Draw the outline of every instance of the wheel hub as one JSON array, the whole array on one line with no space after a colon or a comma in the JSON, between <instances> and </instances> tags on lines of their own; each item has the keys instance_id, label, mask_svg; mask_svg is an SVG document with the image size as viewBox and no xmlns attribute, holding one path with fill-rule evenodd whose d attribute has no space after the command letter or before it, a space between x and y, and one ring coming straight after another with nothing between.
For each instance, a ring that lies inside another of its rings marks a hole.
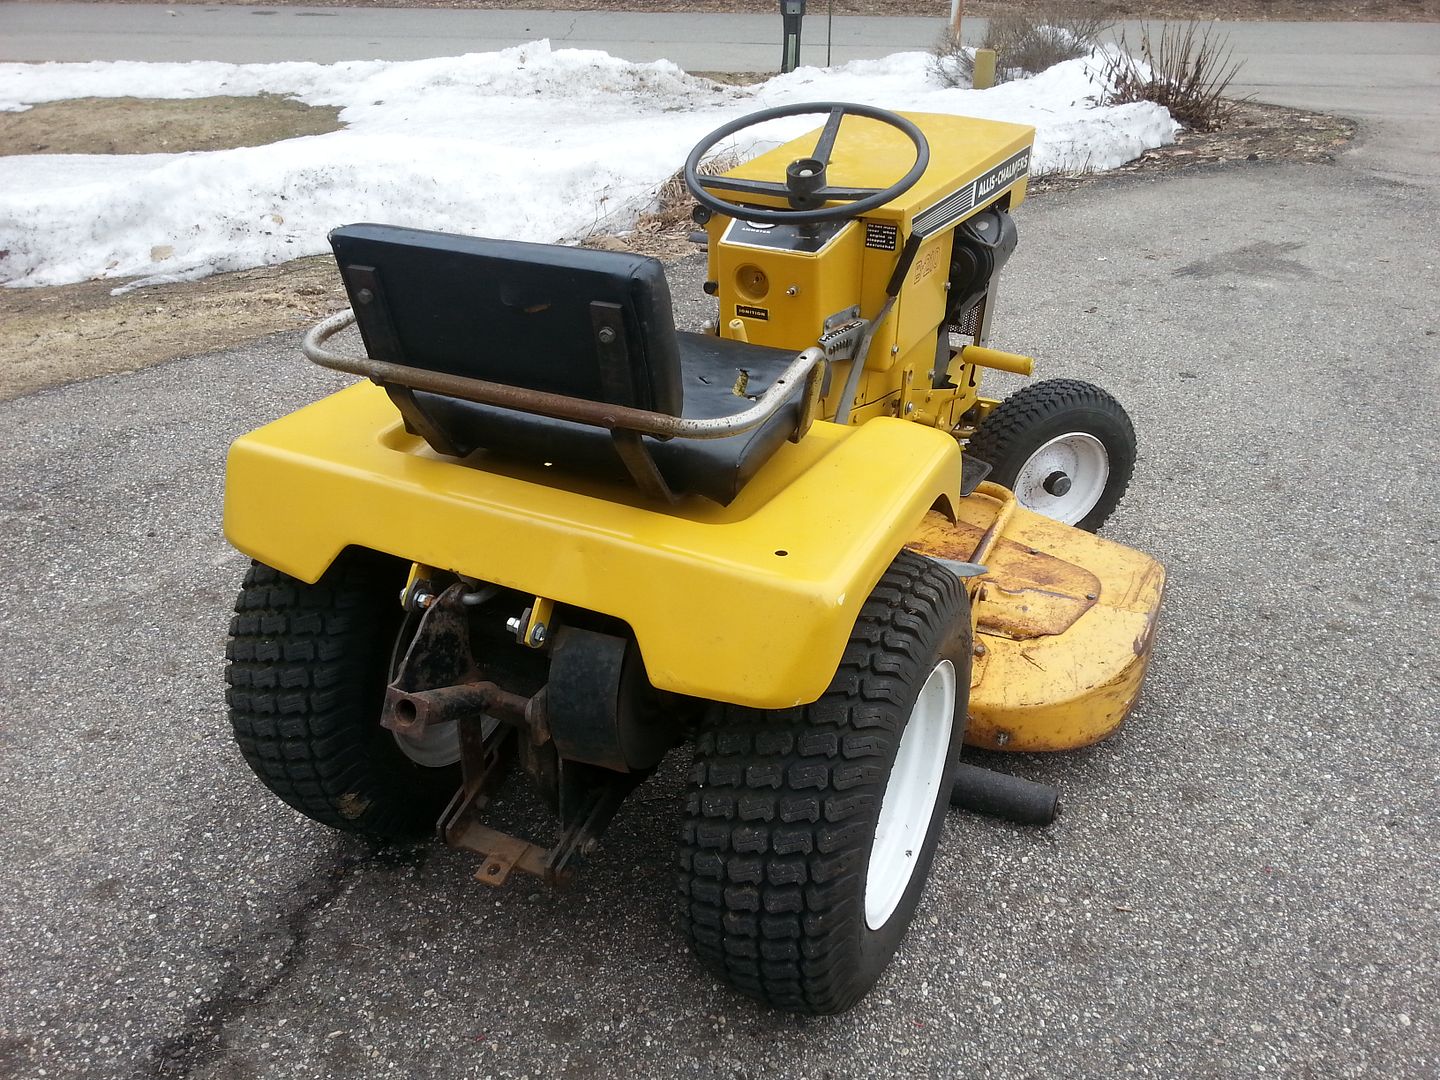
<instances>
[{"instance_id":1,"label":"wheel hub","mask_svg":"<svg viewBox=\"0 0 1440 1080\"><path fill-rule=\"evenodd\" d=\"M420 733L413 735L394 732L396 745L407 758L419 765L431 768L439 768L454 764L460 760L461 753L458 721L452 720L426 726Z\"/></svg>"},{"instance_id":2,"label":"wheel hub","mask_svg":"<svg viewBox=\"0 0 1440 1080\"><path fill-rule=\"evenodd\" d=\"M1077 525L1093 510L1103 497L1110 475L1110 459L1104 444L1090 432L1072 431L1051 439L1035 450L1018 470L1013 490L1020 504L1026 508L1066 524Z\"/></svg>"}]
</instances>

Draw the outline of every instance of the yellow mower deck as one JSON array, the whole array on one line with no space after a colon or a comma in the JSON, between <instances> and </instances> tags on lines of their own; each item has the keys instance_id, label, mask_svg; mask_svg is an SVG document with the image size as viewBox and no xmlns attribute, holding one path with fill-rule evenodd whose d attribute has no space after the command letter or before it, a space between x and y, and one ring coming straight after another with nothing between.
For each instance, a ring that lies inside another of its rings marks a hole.
<instances>
[{"instance_id":1,"label":"yellow mower deck","mask_svg":"<svg viewBox=\"0 0 1440 1080\"><path fill-rule=\"evenodd\" d=\"M1094 741L1112 731L1132 704L1145 668L1163 577L1160 565L1138 552L1018 509L1006 490L989 485L960 501L960 448L950 435L903 420L881 418L854 428L818 422L801 442L784 446L731 505L691 497L671 507L652 504L627 485L559 476L551 470L487 457L465 464L438 455L406 431L383 389L359 383L237 440L228 458L225 535L240 551L312 583L347 546L366 547L623 619L636 635L651 683L662 690L760 708L782 708L814 700L826 689L865 598L901 546L964 562L980 555L992 571L978 582L975 609L979 633L971 707L971 742L1011 750L1065 749ZM931 509L953 506L957 521Z\"/></svg>"},{"instance_id":2,"label":"yellow mower deck","mask_svg":"<svg viewBox=\"0 0 1440 1080\"><path fill-rule=\"evenodd\" d=\"M906 547L942 559L969 561L981 545L990 545L983 557L989 572L980 580L973 607L977 630L966 743L1000 751L1051 751L1073 749L1098 741L1118 727L1136 700L1147 666L1164 585L1164 567L1141 552L1053 521L1016 505L1012 494L996 485L986 484L958 505L955 523L938 513L928 513Z\"/></svg>"}]
</instances>

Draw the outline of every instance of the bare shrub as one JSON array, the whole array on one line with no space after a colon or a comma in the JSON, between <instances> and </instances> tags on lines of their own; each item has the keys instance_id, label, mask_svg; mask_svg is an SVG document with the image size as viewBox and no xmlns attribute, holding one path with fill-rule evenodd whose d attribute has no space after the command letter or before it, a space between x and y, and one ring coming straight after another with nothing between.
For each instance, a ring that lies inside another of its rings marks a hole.
<instances>
[{"instance_id":1,"label":"bare shrub","mask_svg":"<svg viewBox=\"0 0 1440 1080\"><path fill-rule=\"evenodd\" d=\"M1099 37L1111 24L1097 17L1048 13L1039 21L1025 16L1012 14L993 18L989 22L984 47L996 51L997 78L1002 81L1042 72L1060 63L1089 55L1097 43Z\"/></svg>"},{"instance_id":2,"label":"bare shrub","mask_svg":"<svg viewBox=\"0 0 1440 1080\"><path fill-rule=\"evenodd\" d=\"M658 188L653 206L641 215L636 224L637 230L665 233L682 231L687 235L694 226L691 220L691 212L694 202L684 181L683 170L678 170ZM725 173L740 164L740 157L732 151L720 151L700 161L697 168L698 174L715 176Z\"/></svg>"},{"instance_id":3,"label":"bare shrub","mask_svg":"<svg viewBox=\"0 0 1440 1080\"><path fill-rule=\"evenodd\" d=\"M1040 73L1057 64L1089 55L1096 46L1100 36L1114 24L1098 15L1070 10L1050 10L1037 15L1007 14L990 17L981 47L996 52L996 80L1002 82ZM973 57L948 31L932 50L931 71L944 85L966 87L973 83Z\"/></svg>"},{"instance_id":4,"label":"bare shrub","mask_svg":"<svg viewBox=\"0 0 1440 1080\"><path fill-rule=\"evenodd\" d=\"M933 48L930 63L931 74L943 85L949 87L968 88L972 86L974 62L971 52L963 48L959 40L947 30Z\"/></svg>"},{"instance_id":5,"label":"bare shrub","mask_svg":"<svg viewBox=\"0 0 1440 1080\"><path fill-rule=\"evenodd\" d=\"M689 235L696 228L690 216L694 201L685 184L682 170L676 170L657 190L649 208L643 211L623 235L616 235L614 214L600 220L579 240L580 246L632 251L664 257L691 250ZM740 159L734 152L722 151L701 161L697 171L703 175L718 175L728 171L740 163Z\"/></svg>"},{"instance_id":6,"label":"bare shrub","mask_svg":"<svg viewBox=\"0 0 1440 1080\"><path fill-rule=\"evenodd\" d=\"M1164 24L1157 41L1146 24L1143 28L1138 56L1132 55L1122 34L1118 52L1109 59L1102 77L1109 88L1104 97L1104 104L1120 104L1147 100L1166 106L1177 121L1194 131L1214 131L1224 124L1234 103L1223 95L1244 63L1233 59L1228 35L1216 32L1212 24L1201 28L1194 23Z\"/></svg>"}]
</instances>

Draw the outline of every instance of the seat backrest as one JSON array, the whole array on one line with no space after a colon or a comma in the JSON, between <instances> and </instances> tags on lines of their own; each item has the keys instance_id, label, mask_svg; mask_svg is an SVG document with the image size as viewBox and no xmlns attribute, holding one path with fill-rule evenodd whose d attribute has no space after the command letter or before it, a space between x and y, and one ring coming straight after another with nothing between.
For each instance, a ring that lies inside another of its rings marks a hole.
<instances>
[{"instance_id":1,"label":"seat backrest","mask_svg":"<svg viewBox=\"0 0 1440 1080\"><path fill-rule=\"evenodd\" d=\"M633 254L470 237L375 224L356 224L334 230L329 236L368 353L375 359L506 385L680 416L683 403L679 355L668 288L660 261ZM624 364L615 363L616 349L602 350L597 341L596 305L608 308L607 318L623 320Z\"/></svg>"}]
</instances>

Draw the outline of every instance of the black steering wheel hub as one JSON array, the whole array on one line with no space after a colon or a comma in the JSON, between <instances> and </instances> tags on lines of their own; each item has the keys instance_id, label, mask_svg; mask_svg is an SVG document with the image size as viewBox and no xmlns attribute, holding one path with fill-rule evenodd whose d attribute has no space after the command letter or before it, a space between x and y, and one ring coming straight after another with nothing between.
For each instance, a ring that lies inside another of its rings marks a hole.
<instances>
[{"instance_id":1,"label":"black steering wheel hub","mask_svg":"<svg viewBox=\"0 0 1440 1080\"><path fill-rule=\"evenodd\" d=\"M825 187L827 163L814 158L802 158L794 161L787 167L786 178L786 186L790 193L791 207L807 209L823 205L824 199L817 196Z\"/></svg>"},{"instance_id":2,"label":"black steering wheel hub","mask_svg":"<svg viewBox=\"0 0 1440 1080\"><path fill-rule=\"evenodd\" d=\"M726 124L701 140L692 150L685 163L684 176L688 191L705 210L753 222L776 224L818 223L853 219L884 204L910 189L921 177L929 163L929 147L924 135L912 121L887 110L853 103L813 102L762 110ZM699 162L722 140L742 130L777 118L811 114L829 114L812 154L789 163L784 182L701 175ZM915 149L915 160L908 172L886 188L831 187L827 178L828 164L845 116L865 117L898 129L908 137ZM789 206L781 207L749 205L716 196L717 191L739 196L754 195L784 198Z\"/></svg>"}]
</instances>

